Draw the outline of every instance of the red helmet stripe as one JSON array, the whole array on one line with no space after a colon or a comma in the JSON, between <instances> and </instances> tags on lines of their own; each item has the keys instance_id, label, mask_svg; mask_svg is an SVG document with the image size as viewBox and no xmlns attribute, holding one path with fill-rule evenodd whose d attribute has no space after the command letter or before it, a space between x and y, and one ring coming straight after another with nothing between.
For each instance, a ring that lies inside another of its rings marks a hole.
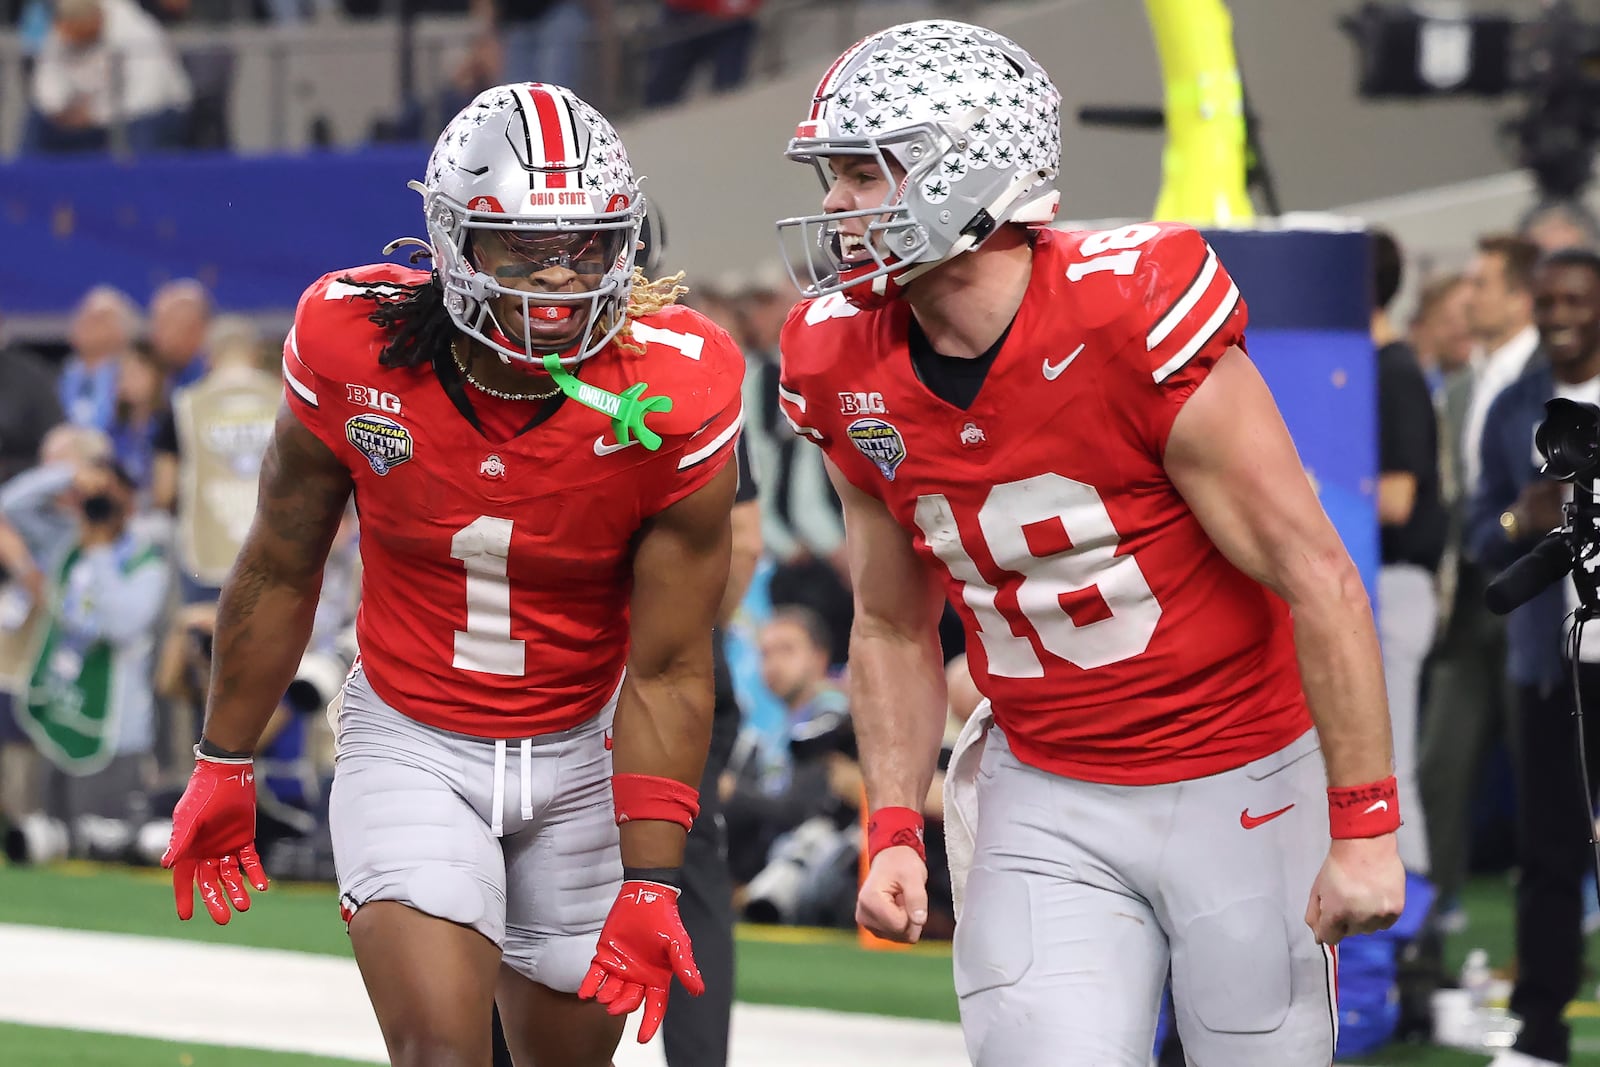
<instances>
[{"instance_id":1,"label":"red helmet stripe","mask_svg":"<svg viewBox=\"0 0 1600 1067\"><path fill-rule=\"evenodd\" d=\"M534 106L540 131L545 166L576 166L579 161L575 159L570 134L561 119L562 103L545 85L534 83L527 90ZM546 188L567 188L567 176L563 172L544 173Z\"/></svg>"},{"instance_id":2,"label":"red helmet stripe","mask_svg":"<svg viewBox=\"0 0 1600 1067\"><path fill-rule=\"evenodd\" d=\"M814 98L809 118L814 120L820 118L822 103L834 90L833 81L847 63L870 42L877 38L881 34L873 34L859 41L840 55L828 69L820 80L814 93Z\"/></svg>"}]
</instances>

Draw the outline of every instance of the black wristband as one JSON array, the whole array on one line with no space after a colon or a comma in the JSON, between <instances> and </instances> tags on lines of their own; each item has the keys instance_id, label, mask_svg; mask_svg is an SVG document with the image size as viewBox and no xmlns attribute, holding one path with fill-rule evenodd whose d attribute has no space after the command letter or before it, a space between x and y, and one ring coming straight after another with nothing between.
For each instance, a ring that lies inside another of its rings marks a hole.
<instances>
[{"instance_id":1,"label":"black wristband","mask_svg":"<svg viewBox=\"0 0 1600 1067\"><path fill-rule=\"evenodd\" d=\"M222 760L253 760L253 754L248 752L236 752L222 748L202 735L197 747L198 754L206 758Z\"/></svg>"},{"instance_id":2,"label":"black wristband","mask_svg":"<svg viewBox=\"0 0 1600 1067\"><path fill-rule=\"evenodd\" d=\"M668 886L675 889L681 889L681 867L669 868L648 868L623 866L623 877L625 881L640 881L651 882Z\"/></svg>"}]
</instances>

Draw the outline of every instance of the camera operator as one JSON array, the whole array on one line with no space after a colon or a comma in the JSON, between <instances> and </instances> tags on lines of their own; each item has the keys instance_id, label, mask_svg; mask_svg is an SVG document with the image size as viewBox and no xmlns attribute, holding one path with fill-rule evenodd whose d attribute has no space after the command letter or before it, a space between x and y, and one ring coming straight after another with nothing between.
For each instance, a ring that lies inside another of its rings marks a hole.
<instances>
[{"instance_id":1,"label":"camera operator","mask_svg":"<svg viewBox=\"0 0 1600 1067\"><path fill-rule=\"evenodd\" d=\"M55 596L31 679L22 722L42 754L54 765L45 786L46 813L65 821L75 835L81 816L117 818L130 814L130 799L146 789L155 730L153 701L149 682L152 652L169 571L159 549L130 529L136 486L130 476L112 459L82 465L72 482L78 513L75 541L51 578Z\"/></svg>"},{"instance_id":2,"label":"camera operator","mask_svg":"<svg viewBox=\"0 0 1600 1067\"><path fill-rule=\"evenodd\" d=\"M1518 783L1518 842L1520 873L1516 903L1517 979L1510 1006L1523 1023L1514 1051L1493 1061L1501 1067L1551 1067L1569 1062L1570 1033L1561 1016L1578 990L1584 943L1581 931L1581 885L1591 857L1589 820L1577 802L1583 790L1572 744L1573 667L1566 659L1564 619L1577 606L1576 591L1569 577L1512 612L1507 628L1508 676L1517 688L1513 753ZM1530 444L1552 397L1600 404L1600 257L1583 250L1564 250L1545 258L1535 273L1535 319L1547 364L1534 366L1496 398L1486 417L1481 447L1482 475L1469 512L1466 550L1489 569L1506 566L1532 549L1551 529L1562 525L1567 486L1539 474L1541 460ZM1586 635L1578 666L1592 766L1600 725L1600 631Z\"/></svg>"}]
</instances>

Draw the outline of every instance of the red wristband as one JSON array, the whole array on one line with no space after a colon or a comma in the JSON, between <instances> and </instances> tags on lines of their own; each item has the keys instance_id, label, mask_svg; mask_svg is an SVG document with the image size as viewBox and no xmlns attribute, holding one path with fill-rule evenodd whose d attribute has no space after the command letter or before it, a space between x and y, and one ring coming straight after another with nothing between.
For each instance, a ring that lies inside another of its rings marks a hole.
<instances>
[{"instance_id":1,"label":"red wristband","mask_svg":"<svg viewBox=\"0 0 1600 1067\"><path fill-rule=\"evenodd\" d=\"M655 820L676 823L688 831L700 811L698 789L672 779L652 775L630 774L614 774L611 779L615 818L617 825L630 821Z\"/></svg>"},{"instance_id":2,"label":"red wristband","mask_svg":"<svg viewBox=\"0 0 1600 1067\"><path fill-rule=\"evenodd\" d=\"M907 807L884 807L872 813L868 824L867 837L868 863L879 853L888 847L905 846L913 848L921 859L926 862L926 850L924 840L924 819L920 813Z\"/></svg>"},{"instance_id":3,"label":"red wristband","mask_svg":"<svg viewBox=\"0 0 1600 1067\"><path fill-rule=\"evenodd\" d=\"M1391 776L1383 780L1358 786L1328 788L1330 831L1332 839L1372 838L1396 831L1401 824L1398 802L1396 777Z\"/></svg>"}]
</instances>

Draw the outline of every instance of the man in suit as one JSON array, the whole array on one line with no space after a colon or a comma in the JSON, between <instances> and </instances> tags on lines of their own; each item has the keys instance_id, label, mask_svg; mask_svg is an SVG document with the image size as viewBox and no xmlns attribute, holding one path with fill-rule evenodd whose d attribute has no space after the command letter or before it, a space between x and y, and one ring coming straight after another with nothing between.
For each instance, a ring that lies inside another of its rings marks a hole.
<instances>
[{"instance_id":1,"label":"man in suit","mask_svg":"<svg viewBox=\"0 0 1600 1067\"><path fill-rule=\"evenodd\" d=\"M1537 333L1533 326L1531 283L1539 251L1531 243L1509 236L1484 237L1467 272L1468 317L1479 346L1467 367L1446 376L1440 424L1447 453L1441 472L1450 530L1440 575L1441 597L1450 603L1434 652L1419 745L1419 782L1426 821L1430 869L1441 911L1451 909L1466 878L1469 856L1469 813L1481 766L1492 742L1505 734L1510 698L1505 676L1505 624L1483 606L1483 590L1490 575L1461 551L1465 511L1477 474L1482 417L1501 388L1515 380L1536 356Z\"/></svg>"},{"instance_id":2,"label":"man in suit","mask_svg":"<svg viewBox=\"0 0 1600 1067\"><path fill-rule=\"evenodd\" d=\"M1568 1063L1571 1036L1561 1014L1578 991L1583 951L1581 885L1589 862L1590 816L1580 802L1583 790L1572 750L1573 666L1565 657L1564 619L1577 604L1575 589L1568 578L1550 587L1511 614L1507 628L1507 673L1517 692L1512 721L1519 743L1513 747L1518 789L1519 876L1516 912L1518 976L1510 1007L1524 1021L1514 1049L1501 1053L1490 1067L1554 1067ZM1556 396L1600 404L1600 255L1570 249L1547 256L1535 275L1535 316L1545 360L1503 391L1486 413L1481 450L1481 478L1468 510L1466 553L1492 573L1525 554L1561 521L1567 486L1541 476L1532 442L1535 429L1545 418L1544 403ZM1600 739L1600 631L1586 635L1577 669L1592 764Z\"/></svg>"}]
</instances>

